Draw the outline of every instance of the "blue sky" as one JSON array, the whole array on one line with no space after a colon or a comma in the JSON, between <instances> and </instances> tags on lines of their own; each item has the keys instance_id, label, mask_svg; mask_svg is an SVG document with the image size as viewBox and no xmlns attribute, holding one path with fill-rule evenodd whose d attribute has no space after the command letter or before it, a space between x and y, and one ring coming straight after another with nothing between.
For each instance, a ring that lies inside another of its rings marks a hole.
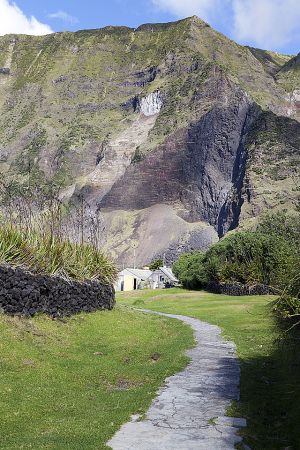
<instances>
[{"instance_id":1,"label":"blue sky","mask_svg":"<svg viewBox=\"0 0 300 450\"><path fill-rule=\"evenodd\" d=\"M162 22L175 20L195 14L207 21L215 28L240 43L279 51L290 54L294 54L300 52L300 0L84 0L0 0L0 35L11 33L44 34L54 31L68 30L73 31L80 29L97 28L109 25L126 25L132 27L148 22Z\"/></svg>"},{"instance_id":2,"label":"blue sky","mask_svg":"<svg viewBox=\"0 0 300 450\"><path fill-rule=\"evenodd\" d=\"M146 22L151 21L172 20L171 15L167 13L163 13L155 8L149 1L127 0L87 0L83 1L59 0L44 1L30 0L17 0L17 3L27 15L33 14L42 21L51 25L56 32L65 28L72 30L80 28L97 28L109 25L127 25L133 27ZM51 19L47 16L58 11L64 11L78 20L78 23L68 23L66 18L65 23L63 19Z\"/></svg>"}]
</instances>

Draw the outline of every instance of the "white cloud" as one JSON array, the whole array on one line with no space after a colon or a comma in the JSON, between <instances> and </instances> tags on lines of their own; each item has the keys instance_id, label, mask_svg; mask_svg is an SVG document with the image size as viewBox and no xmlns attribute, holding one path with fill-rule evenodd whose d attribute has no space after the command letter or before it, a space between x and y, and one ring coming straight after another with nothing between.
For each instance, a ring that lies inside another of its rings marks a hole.
<instances>
[{"instance_id":1,"label":"white cloud","mask_svg":"<svg viewBox=\"0 0 300 450\"><path fill-rule=\"evenodd\" d=\"M78 18L75 17L71 15L64 11L61 10L57 11L57 12L49 14L48 17L52 19L59 19L63 21L71 24L75 24L79 22Z\"/></svg>"},{"instance_id":2,"label":"white cloud","mask_svg":"<svg viewBox=\"0 0 300 450\"><path fill-rule=\"evenodd\" d=\"M27 17L19 7L14 3L9 0L0 0L0 35L9 34L20 34L43 35L48 34L53 32L51 28L46 24L41 23L33 16Z\"/></svg>"},{"instance_id":3,"label":"white cloud","mask_svg":"<svg viewBox=\"0 0 300 450\"><path fill-rule=\"evenodd\" d=\"M227 0L164 0L152 0L152 4L162 10L170 12L175 15L179 17L185 17L195 15L197 15L204 20L209 21L213 14L214 16L216 11L218 11L222 4L227 3Z\"/></svg>"},{"instance_id":4,"label":"white cloud","mask_svg":"<svg viewBox=\"0 0 300 450\"><path fill-rule=\"evenodd\" d=\"M296 38L299 38L300 32L300 4L299 0L233 0L234 24L234 37L243 42L249 42L264 48L272 48L276 47L281 48L290 43Z\"/></svg>"}]
</instances>

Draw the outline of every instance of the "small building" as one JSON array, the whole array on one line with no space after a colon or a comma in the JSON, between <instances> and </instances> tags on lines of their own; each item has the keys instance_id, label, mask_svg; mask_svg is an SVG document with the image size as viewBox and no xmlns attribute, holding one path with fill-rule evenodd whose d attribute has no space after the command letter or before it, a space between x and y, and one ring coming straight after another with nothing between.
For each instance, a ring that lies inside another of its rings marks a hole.
<instances>
[{"instance_id":1,"label":"small building","mask_svg":"<svg viewBox=\"0 0 300 450\"><path fill-rule=\"evenodd\" d=\"M178 279L175 277L173 273L171 268L165 267L161 267L152 272L152 273L148 279L149 287L152 289L171 287L177 286L179 283Z\"/></svg>"},{"instance_id":2,"label":"small building","mask_svg":"<svg viewBox=\"0 0 300 450\"><path fill-rule=\"evenodd\" d=\"M137 269L127 268L118 273L118 279L115 286L115 291L131 291L139 289L143 289L147 284L148 279L152 273L152 271L147 269Z\"/></svg>"}]
</instances>

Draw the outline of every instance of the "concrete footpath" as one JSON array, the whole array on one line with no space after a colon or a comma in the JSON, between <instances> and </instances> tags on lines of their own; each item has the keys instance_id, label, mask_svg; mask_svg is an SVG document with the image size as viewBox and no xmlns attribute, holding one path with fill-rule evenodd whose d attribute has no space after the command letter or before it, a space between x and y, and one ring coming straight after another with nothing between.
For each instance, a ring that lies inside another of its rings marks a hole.
<instances>
[{"instance_id":1,"label":"concrete footpath","mask_svg":"<svg viewBox=\"0 0 300 450\"><path fill-rule=\"evenodd\" d=\"M234 343L224 341L219 327L186 316L158 313L151 311L143 310L143 312L152 313L180 320L189 325L193 328L197 345L186 353L191 357L191 361L183 371L166 379L165 383L158 393L146 415L144 420L139 421L137 417L133 417L131 422L124 424L121 428L107 444L114 450L234 450L236 444L243 440L236 434L239 428L246 426L246 419L225 417L226 408L230 406L231 402L239 399L239 391L240 371Z\"/></svg>"}]
</instances>

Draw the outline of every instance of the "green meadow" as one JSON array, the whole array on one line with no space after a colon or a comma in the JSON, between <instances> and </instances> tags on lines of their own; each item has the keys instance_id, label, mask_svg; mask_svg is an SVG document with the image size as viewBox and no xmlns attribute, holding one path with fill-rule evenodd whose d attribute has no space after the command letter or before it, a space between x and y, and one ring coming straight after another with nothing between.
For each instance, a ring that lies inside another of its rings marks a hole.
<instances>
[{"instance_id":1,"label":"green meadow","mask_svg":"<svg viewBox=\"0 0 300 450\"><path fill-rule=\"evenodd\" d=\"M273 318L271 307L274 298L270 296L232 297L178 289L152 291L148 290L118 294L116 310L82 314L57 321L42 315L30 319L0 315L0 423L1 449L49 449L54 450L73 449L89 449L98 450L107 448L105 444L121 425L130 419L131 414L144 414L166 377L182 369L189 362L184 351L194 345L193 335L190 328L179 321L137 311L132 307L187 315L222 326L224 336L236 343L241 363L241 402L231 406L227 414L247 418L248 426L243 432L246 442L255 450L278 450L292 445L295 450L300 447L298 426L299 420L299 390L298 386L300 367L291 339L282 334Z\"/></svg>"}]
</instances>

